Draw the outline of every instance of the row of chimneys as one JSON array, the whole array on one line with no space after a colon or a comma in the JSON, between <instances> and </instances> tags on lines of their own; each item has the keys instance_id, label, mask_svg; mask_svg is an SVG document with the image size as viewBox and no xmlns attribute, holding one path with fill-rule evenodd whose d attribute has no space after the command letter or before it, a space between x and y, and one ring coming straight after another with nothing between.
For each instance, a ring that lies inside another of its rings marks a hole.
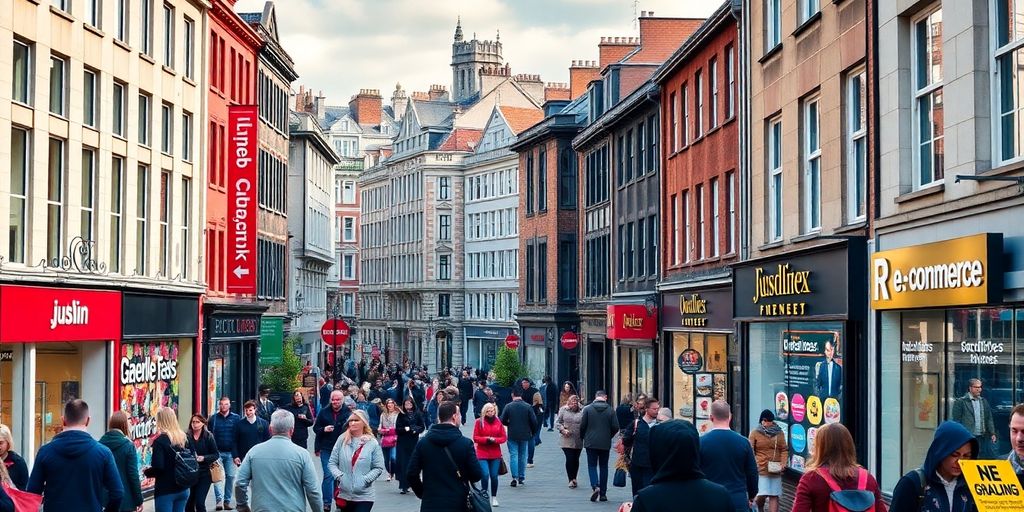
<instances>
[{"instance_id":1,"label":"row of chimneys","mask_svg":"<svg viewBox=\"0 0 1024 512\"><path fill-rule=\"evenodd\" d=\"M600 44L614 44L635 45L640 44L640 37L618 37L602 36L600 39Z\"/></svg>"},{"instance_id":2,"label":"row of chimneys","mask_svg":"<svg viewBox=\"0 0 1024 512\"><path fill-rule=\"evenodd\" d=\"M575 68L579 67L580 68L598 68L598 61L592 60L572 60L571 67Z\"/></svg>"},{"instance_id":3,"label":"row of chimneys","mask_svg":"<svg viewBox=\"0 0 1024 512\"><path fill-rule=\"evenodd\" d=\"M542 82L540 75L530 74L518 74L513 77L513 79L518 82Z\"/></svg>"},{"instance_id":4,"label":"row of chimneys","mask_svg":"<svg viewBox=\"0 0 1024 512\"><path fill-rule=\"evenodd\" d=\"M655 14L654 11L641 11L640 17L642 18L647 17L654 17Z\"/></svg>"},{"instance_id":5,"label":"row of chimneys","mask_svg":"<svg viewBox=\"0 0 1024 512\"><path fill-rule=\"evenodd\" d=\"M569 87L568 83L556 82L549 82L546 84L546 88L553 89L568 89Z\"/></svg>"}]
</instances>

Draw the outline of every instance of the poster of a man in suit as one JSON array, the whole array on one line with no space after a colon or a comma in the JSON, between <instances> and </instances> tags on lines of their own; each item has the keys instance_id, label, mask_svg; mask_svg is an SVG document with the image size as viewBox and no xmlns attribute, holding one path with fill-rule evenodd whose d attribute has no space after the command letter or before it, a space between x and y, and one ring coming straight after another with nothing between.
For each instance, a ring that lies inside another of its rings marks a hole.
<instances>
[{"instance_id":1,"label":"poster of a man in suit","mask_svg":"<svg viewBox=\"0 0 1024 512\"><path fill-rule=\"evenodd\" d=\"M842 373L843 369L841 364L835 359L837 346L837 340L834 338L825 342L823 353L823 360L819 362L815 365L815 377L814 384L816 394L823 399L834 398L841 401L843 382Z\"/></svg>"}]
</instances>

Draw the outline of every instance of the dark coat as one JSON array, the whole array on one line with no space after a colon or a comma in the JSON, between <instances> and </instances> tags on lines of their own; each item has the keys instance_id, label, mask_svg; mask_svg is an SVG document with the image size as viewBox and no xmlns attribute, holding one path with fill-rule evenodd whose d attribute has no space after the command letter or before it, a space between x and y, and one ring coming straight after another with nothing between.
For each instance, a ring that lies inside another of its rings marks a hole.
<instances>
[{"instance_id":1,"label":"dark coat","mask_svg":"<svg viewBox=\"0 0 1024 512\"><path fill-rule=\"evenodd\" d=\"M412 412L403 412L398 415L396 422L397 440L397 444L399 451L405 450L410 454L417 443L419 436L426 428L423 416L417 409Z\"/></svg>"},{"instance_id":2,"label":"dark coat","mask_svg":"<svg viewBox=\"0 0 1024 512\"><path fill-rule=\"evenodd\" d=\"M474 417L478 418L481 417L481 412L482 408L488 401L488 397L482 389L479 388L474 391L472 400L473 402Z\"/></svg>"},{"instance_id":3,"label":"dark coat","mask_svg":"<svg viewBox=\"0 0 1024 512\"><path fill-rule=\"evenodd\" d=\"M194 452L197 456L202 456L203 460L199 464L200 473L208 472L212 464L219 459L219 448L216 443L214 436L205 427L200 435L199 441L195 439L190 431L186 432L186 446Z\"/></svg>"},{"instance_id":4,"label":"dark coat","mask_svg":"<svg viewBox=\"0 0 1024 512\"><path fill-rule=\"evenodd\" d=\"M247 419L243 418L235 425L234 446L232 453L233 458L243 459L252 447L269 439L270 438L268 422L257 416L254 422L250 423Z\"/></svg>"},{"instance_id":5,"label":"dark coat","mask_svg":"<svg viewBox=\"0 0 1024 512\"><path fill-rule=\"evenodd\" d=\"M225 417L218 412L210 416L208 424L208 428L214 435L219 450L223 453L232 453L234 450L234 429L235 425L241 418L237 413L230 412Z\"/></svg>"},{"instance_id":6,"label":"dark coat","mask_svg":"<svg viewBox=\"0 0 1024 512\"><path fill-rule=\"evenodd\" d=\"M111 451L96 441L86 432L78 430L65 430L39 449L33 467L26 490L36 494L43 494L43 506L47 511L95 511L118 512L124 495L124 489ZM101 500L105 489L106 493L105 504Z\"/></svg>"},{"instance_id":7,"label":"dark coat","mask_svg":"<svg viewBox=\"0 0 1024 512\"><path fill-rule=\"evenodd\" d=\"M14 504L12 500L5 490L0 485L0 512L15 512Z\"/></svg>"},{"instance_id":8,"label":"dark coat","mask_svg":"<svg viewBox=\"0 0 1024 512\"><path fill-rule=\"evenodd\" d=\"M458 383L458 388L460 396L460 400L464 402L469 401L473 395L474 381L470 378L464 378L460 377ZM465 411L460 411L464 414L465 414Z\"/></svg>"},{"instance_id":9,"label":"dark coat","mask_svg":"<svg viewBox=\"0 0 1024 512\"><path fill-rule=\"evenodd\" d=\"M24 490L27 485L29 476L27 465L24 459L14 451L9 451L6 458L3 462L7 469L12 482L19 490Z\"/></svg>"},{"instance_id":10,"label":"dark coat","mask_svg":"<svg viewBox=\"0 0 1024 512\"><path fill-rule=\"evenodd\" d=\"M637 417L631 404L624 403L615 408L615 413L620 429L624 429L632 425L633 421Z\"/></svg>"},{"instance_id":11,"label":"dark coat","mask_svg":"<svg viewBox=\"0 0 1024 512\"><path fill-rule=\"evenodd\" d=\"M521 381L515 384L519 389L524 402L532 405L534 400L534 396L540 392L537 389L531 385L526 389L522 389L521 385Z\"/></svg>"},{"instance_id":12,"label":"dark coat","mask_svg":"<svg viewBox=\"0 0 1024 512\"><path fill-rule=\"evenodd\" d=\"M332 451L336 443L338 438L344 431L351 412L347 407L342 406L336 413L331 407L321 410L314 423L313 428L315 435L315 451ZM326 432L325 428L331 425L335 426L332 432Z\"/></svg>"},{"instance_id":13,"label":"dark coat","mask_svg":"<svg viewBox=\"0 0 1024 512\"><path fill-rule=\"evenodd\" d=\"M512 401L511 396L512 390L508 387L501 386L495 383L490 386L495 397L495 402L499 411L503 411L506 406Z\"/></svg>"},{"instance_id":14,"label":"dark coat","mask_svg":"<svg viewBox=\"0 0 1024 512\"><path fill-rule=\"evenodd\" d=\"M260 399L256 399L256 415L260 418L268 422L269 425L271 416L277 408L275 403L268 398L265 406Z\"/></svg>"},{"instance_id":15,"label":"dark coat","mask_svg":"<svg viewBox=\"0 0 1024 512\"><path fill-rule=\"evenodd\" d=\"M691 423L681 420L672 420L661 424L650 431L650 443L659 448L651 452L651 461L655 472L650 485L641 490L634 498L632 511L637 512L659 512L663 511L686 512L734 512L734 507L729 493L725 488L706 479L701 471L701 462L698 433Z\"/></svg>"},{"instance_id":16,"label":"dark coat","mask_svg":"<svg viewBox=\"0 0 1024 512\"><path fill-rule=\"evenodd\" d=\"M959 477L957 486L954 491L952 511L948 505L949 501L945 488L936 474L936 467L948 456L965 444L970 443L972 448L971 459L975 459L979 452L978 441L969 430L956 421L945 421L937 428L923 464L920 469L926 479L923 486L917 471L912 469L898 481L892 496L892 511L904 510L918 512L969 512L977 510L972 496L963 476ZM922 486L924 490L923 499L919 500L921 496Z\"/></svg>"},{"instance_id":17,"label":"dark coat","mask_svg":"<svg viewBox=\"0 0 1024 512\"><path fill-rule=\"evenodd\" d=\"M540 423L532 407L523 400L514 400L505 407L500 416L501 422L508 427L508 439L514 441L526 441L532 439L539 429Z\"/></svg>"},{"instance_id":18,"label":"dark coat","mask_svg":"<svg viewBox=\"0 0 1024 512\"><path fill-rule=\"evenodd\" d=\"M404 401L411 397L417 410L423 410L425 399L425 391L417 385L410 389L407 385L402 388L401 400L397 400L400 407L404 407Z\"/></svg>"},{"instance_id":19,"label":"dark coat","mask_svg":"<svg viewBox=\"0 0 1024 512\"><path fill-rule=\"evenodd\" d=\"M545 392L545 402L549 410L553 410L557 411L561 406L559 403L560 388L553 382L551 382L546 385Z\"/></svg>"},{"instance_id":20,"label":"dark coat","mask_svg":"<svg viewBox=\"0 0 1024 512\"><path fill-rule=\"evenodd\" d=\"M609 404L604 401L595 401L583 408L583 413L580 425L580 435L583 440L584 448L590 449L611 450L611 438L618 432L619 428L616 416Z\"/></svg>"},{"instance_id":21,"label":"dark coat","mask_svg":"<svg viewBox=\"0 0 1024 512\"><path fill-rule=\"evenodd\" d=\"M143 498L138 463L138 455L133 443L119 430L110 430L100 438L99 443L107 447L112 453L124 490L124 495L120 505L119 511L135 511L143 502Z\"/></svg>"},{"instance_id":22,"label":"dark coat","mask_svg":"<svg viewBox=\"0 0 1024 512\"><path fill-rule=\"evenodd\" d=\"M303 448L307 448L308 442L309 429L314 423L315 417L309 404L296 405L293 401L283 408L292 413L295 418L295 425L291 440L297 445ZM298 415L304 415L306 419L300 419Z\"/></svg>"},{"instance_id":23,"label":"dark coat","mask_svg":"<svg viewBox=\"0 0 1024 512\"><path fill-rule=\"evenodd\" d=\"M159 496L178 493L186 489L177 485L175 478L176 452L179 448L173 447L167 434L161 434L153 441L151 466L144 471L145 476L155 479L154 490L154 495Z\"/></svg>"},{"instance_id":24,"label":"dark coat","mask_svg":"<svg viewBox=\"0 0 1024 512\"><path fill-rule=\"evenodd\" d=\"M622 438L623 444L627 449L631 449L631 467L652 468L652 464L650 458L650 448L649 435L652 427L642 418L631 423L624 428Z\"/></svg>"},{"instance_id":25,"label":"dark coat","mask_svg":"<svg viewBox=\"0 0 1024 512\"><path fill-rule=\"evenodd\" d=\"M416 445L406 471L412 490L421 499L420 512L448 512L456 510L464 510L468 492L467 483L480 481L483 477L482 469L476 456L473 442L462 435L458 427L446 423L434 425ZM453 467L452 461L445 452L446 447L457 467Z\"/></svg>"}]
</instances>

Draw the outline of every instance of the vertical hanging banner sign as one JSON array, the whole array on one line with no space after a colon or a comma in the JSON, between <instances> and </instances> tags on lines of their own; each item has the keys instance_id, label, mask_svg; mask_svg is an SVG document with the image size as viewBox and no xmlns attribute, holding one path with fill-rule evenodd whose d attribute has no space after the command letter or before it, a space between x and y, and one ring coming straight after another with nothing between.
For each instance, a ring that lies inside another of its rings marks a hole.
<instances>
[{"instance_id":1,"label":"vertical hanging banner sign","mask_svg":"<svg viewBox=\"0 0 1024 512\"><path fill-rule=\"evenodd\" d=\"M228 149L227 153L228 163L227 189L228 217L227 292L256 295L256 282L257 190L258 111L255 105L229 106Z\"/></svg>"}]
</instances>

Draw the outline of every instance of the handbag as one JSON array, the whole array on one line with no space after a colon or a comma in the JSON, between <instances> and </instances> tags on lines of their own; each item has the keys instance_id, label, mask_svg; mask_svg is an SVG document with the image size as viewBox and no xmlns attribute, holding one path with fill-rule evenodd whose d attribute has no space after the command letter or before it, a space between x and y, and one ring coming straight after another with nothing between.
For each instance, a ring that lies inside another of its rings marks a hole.
<instances>
[{"instance_id":1,"label":"handbag","mask_svg":"<svg viewBox=\"0 0 1024 512\"><path fill-rule=\"evenodd\" d=\"M503 458L500 458L499 461L498 475L501 476L506 475L508 472L508 468Z\"/></svg>"},{"instance_id":2,"label":"handbag","mask_svg":"<svg viewBox=\"0 0 1024 512\"><path fill-rule=\"evenodd\" d=\"M43 499L42 495L40 495L20 490L5 483L3 485L4 490L13 502L15 512L38 512L42 504Z\"/></svg>"},{"instance_id":3,"label":"handbag","mask_svg":"<svg viewBox=\"0 0 1024 512\"><path fill-rule=\"evenodd\" d=\"M615 470L613 481L613 486L618 487L626 487L626 470L619 468Z\"/></svg>"},{"instance_id":4,"label":"handbag","mask_svg":"<svg viewBox=\"0 0 1024 512\"><path fill-rule=\"evenodd\" d=\"M768 460L767 469L768 473L773 474L781 474L783 470L783 467L780 461L773 460L777 458L778 438L779 437L778 433L775 437L775 442L772 460Z\"/></svg>"},{"instance_id":5,"label":"handbag","mask_svg":"<svg viewBox=\"0 0 1024 512\"><path fill-rule=\"evenodd\" d=\"M341 509L347 506L347 500L340 496L340 486L335 485L333 495L336 506ZM362 449L365 445L365 443L360 445L354 453L351 461L351 465L354 473L354 466L358 459Z\"/></svg>"},{"instance_id":6,"label":"handbag","mask_svg":"<svg viewBox=\"0 0 1024 512\"><path fill-rule=\"evenodd\" d=\"M211 464L209 469L211 477L211 482L216 483L221 482L225 480L225 471L222 465L219 460L218 460Z\"/></svg>"},{"instance_id":7,"label":"handbag","mask_svg":"<svg viewBox=\"0 0 1024 512\"><path fill-rule=\"evenodd\" d=\"M492 512L492 510L489 496L486 490L477 488L473 483L463 480L459 467L452 456L448 447L445 445L444 450L450 462L455 466L457 478L467 487L467 493L465 510L468 512Z\"/></svg>"}]
</instances>

